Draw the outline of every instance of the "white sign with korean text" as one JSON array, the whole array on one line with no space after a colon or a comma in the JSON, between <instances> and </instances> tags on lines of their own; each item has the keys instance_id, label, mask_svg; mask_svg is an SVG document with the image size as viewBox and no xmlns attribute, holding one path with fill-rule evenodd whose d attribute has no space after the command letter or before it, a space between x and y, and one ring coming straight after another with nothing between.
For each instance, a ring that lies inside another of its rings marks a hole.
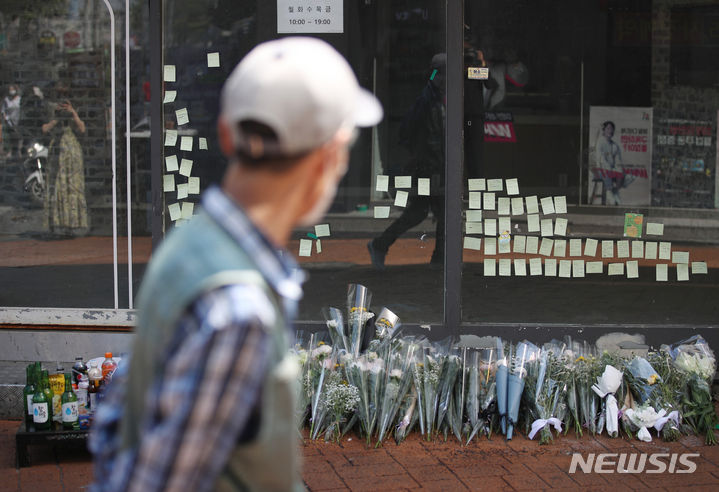
<instances>
[{"instance_id":1,"label":"white sign with korean text","mask_svg":"<svg viewBox=\"0 0 719 492\"><path fill-rule=\"evenodd\" d=\"M343 0L277 0L277 33L343 33Z\"/></svg>"}]
</instances>

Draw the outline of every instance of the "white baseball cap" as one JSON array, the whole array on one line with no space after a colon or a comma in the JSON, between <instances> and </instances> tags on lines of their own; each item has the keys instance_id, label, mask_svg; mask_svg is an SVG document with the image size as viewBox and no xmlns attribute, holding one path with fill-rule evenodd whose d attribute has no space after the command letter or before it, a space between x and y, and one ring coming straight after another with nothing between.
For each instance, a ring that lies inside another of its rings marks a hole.
<instances>
[{"instance_id":1,"label":"white baseball cap","mask_svg":"<svg viewBox=\"0 0 719 492\"><path fill-rule=\"evenodd\" d=\"M246 121L255 121L269 127L277 136L276 148L264 148L260 156L291 156L300 155L319 147L332 139L341 128L367 127L377 124L383 116L382 106L374 95L360 86L348 62L329 44L319 39L307 37L289 37L259 44L245 56L235 68L224 85L221 96L221 116L230 125L237 150L245 150L249 145L237 124ZM250 155L257 157L254 150Z\"/></svg>"}]
</instances>

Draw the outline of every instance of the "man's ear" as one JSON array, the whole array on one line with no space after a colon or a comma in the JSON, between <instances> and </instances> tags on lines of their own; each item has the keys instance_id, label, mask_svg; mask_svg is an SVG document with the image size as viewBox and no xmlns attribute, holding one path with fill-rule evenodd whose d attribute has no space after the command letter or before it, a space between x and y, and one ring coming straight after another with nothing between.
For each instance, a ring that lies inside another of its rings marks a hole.
<instances>
[{"instance_id":1,"label":"man's ear","mask_svg":"<svg viewBox=\"0 0 719 492\"><path fill-rule=\"evenodd\" d=\"M231 158L235 155L235 148L234 144L231 130L228 123L223 117L218 118L217 127L218 137L220 148L223 153L226 157Z\"/></svg>"}]
</instances>

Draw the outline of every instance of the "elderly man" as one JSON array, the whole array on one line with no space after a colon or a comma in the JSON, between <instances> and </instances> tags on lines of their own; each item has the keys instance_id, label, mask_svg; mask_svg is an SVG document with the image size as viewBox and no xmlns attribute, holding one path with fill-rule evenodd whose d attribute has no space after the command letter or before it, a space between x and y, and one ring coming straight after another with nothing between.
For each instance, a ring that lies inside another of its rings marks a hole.
<instances>
[{"instance_id":1,"label":"elderly man","mask_svg":"<svg viewBox=\"0 0 719 492\"><path fill-rule=\"evenodd\" d=\"M311 38L288 38L259 45L240 62L223 87L218 125L219 144L230 161L220 188L211 188L203 195L202 212L187 225L171 233L153 257L139 294L139 313L136 339L127 374L119 373L99 411L91 441L96 463L96 490L293 490L302 488L298 470L294 399L298 373L295 361L288 356L291 336L290 325L302 292L297 265L278 251L286 245L294 227L318 222L330 204L348 164L348 150L356 127L376 124L383 114L378 99L360 87L348 63L327 43Z\"/></svg>"}]
</instances>

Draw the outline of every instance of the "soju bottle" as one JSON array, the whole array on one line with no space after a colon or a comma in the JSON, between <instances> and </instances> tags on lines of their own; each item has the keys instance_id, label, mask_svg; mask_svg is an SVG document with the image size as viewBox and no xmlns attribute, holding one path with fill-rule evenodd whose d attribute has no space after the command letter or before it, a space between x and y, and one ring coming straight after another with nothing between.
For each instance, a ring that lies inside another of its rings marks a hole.
<instances>
[{"instance_id":1,"label":"soju bottle","mask_svg":"<svg viewBox=\"0 0 719 492\"><path fill-rule=\"evenodd\" d=\"M78 403L78 399L72 389L71 374L69 373L64 373L65 381L65 387L64 392L61 397L62 413L62 424L64 429L73 429L78 427L78 420L79 414Z\"/></svg>"},{"instance_id":2,"label":"soju bottle","mask_svg":"<svg viewBox=\"0 0 719 492\"><path fill-rule=\"evenodd\" d=\"M50 406L48 411L51 422L53 421L53 400L54 394L51 387L50 387L48 370L42 370L41 374L43 389Z\"/></svg>"},{"instance_id":3,"label":"soju bottle","mask_svg":"<svg viewBox=\"0 0 719 492\"><path fill-rule=\"evenodd\" d=\"M43 378L39 378L36 385L36 390L33 396L32 401L33 422L35 429L39 431L50 430L52 425L51 408L52 398L49 399L45 391L45 381Z\"/></svg>"},{"instance_id":4,"label":"soju bottle","mask_svg":"<svg viewBox=\"0 0 719 492\"><path fill-rule=\"evenodd\" d=\"M33 396L35 392L35 384L34 365L32 363L26 367L26 384L23 390L24 402L25 416L26 428L29 428L33 421Z\"/></svg>"}]
</instances>

